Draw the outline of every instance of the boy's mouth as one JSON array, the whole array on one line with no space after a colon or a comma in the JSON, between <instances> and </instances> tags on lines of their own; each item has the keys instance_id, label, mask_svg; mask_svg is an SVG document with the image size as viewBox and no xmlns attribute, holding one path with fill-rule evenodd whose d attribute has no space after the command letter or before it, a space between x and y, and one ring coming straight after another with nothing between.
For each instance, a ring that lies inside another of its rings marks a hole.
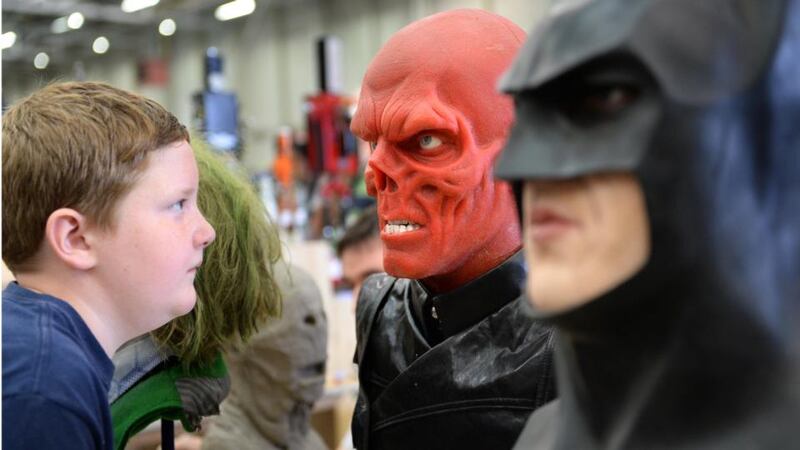
<instances>
[{"instance_id":1,"label":"boy's mouth","mask_svg":"<svg viewBox=\"0 0 800 450\"><path fill-rule=\"evenodd\" d=\"M202 261L201 261L188 270L188 272L192 272L193 273L197 271L201 266L202 265Z\"/></svg>"}]
</instances>

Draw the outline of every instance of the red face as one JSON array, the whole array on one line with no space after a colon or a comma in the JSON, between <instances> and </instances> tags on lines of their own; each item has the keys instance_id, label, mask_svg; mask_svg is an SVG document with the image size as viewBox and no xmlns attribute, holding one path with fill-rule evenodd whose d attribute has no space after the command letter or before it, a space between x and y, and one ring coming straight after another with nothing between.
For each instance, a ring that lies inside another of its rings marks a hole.
<instances>
[{"instance_id":1,"label":"red face","mask_svg":"<svg viewBox=\"0 0 800 450\"><path fill-rule=\"evenodd\" d=\"M495 86L498 77L510 64L525 35L519 28L501 17L480 10L457 10L435 15L409 25L390 39L369 67L363 83L360 101L352 126L354 132L373 145L365 178L369 193L377 198L382 240L384 245L384 269L392 275L422 280L434 291L451 290L493 268L520 248L521 242L513 196L508 184L493 179L492 166L503 146L513 115L511 100L497 93Z\"/></svg>"}]
</instances>

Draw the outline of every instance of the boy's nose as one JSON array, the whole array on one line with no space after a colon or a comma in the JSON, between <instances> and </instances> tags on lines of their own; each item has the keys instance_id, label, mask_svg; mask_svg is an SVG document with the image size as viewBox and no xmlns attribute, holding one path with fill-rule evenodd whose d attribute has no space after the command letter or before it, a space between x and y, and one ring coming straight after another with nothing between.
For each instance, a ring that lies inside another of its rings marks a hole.
<instances>
[{"instance_id":1,"label":"boy's nose","mask_svg":"<svg viewBox=\"0 0 800 450\"><path fill-rule=\"evenodd\" d=\"M201 223L196 233L195 232L196 245L202 248L206 248L212 242L213 242L216 236L216 232L209 222L201 214Z\"/></svg>"}]
</instances>

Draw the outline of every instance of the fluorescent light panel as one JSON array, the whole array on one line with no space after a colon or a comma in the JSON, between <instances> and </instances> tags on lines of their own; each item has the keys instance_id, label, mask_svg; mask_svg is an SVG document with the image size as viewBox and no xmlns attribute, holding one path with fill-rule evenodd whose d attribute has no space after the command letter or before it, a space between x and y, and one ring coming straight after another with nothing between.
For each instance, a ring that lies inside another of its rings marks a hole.
<instances>
[{"instance_id":1,"label":"fluorescent light panel","mask_svg":"<svg viewBox=\"0 0 800 450\"><path fill-rule=\"evenodd\" d=\"M57 34L63 33L72 30L81 28L85 20L84 16L80 12L75 12L67 16L59 17L52 22L51 27L51 32Z\"/></svg>"},{"instance_id":2,"label":"fluorescent light panel","mask_svg":"<svg viewBox=\"0 0 800 450\"><path fill-rule=\"evenodd\" d=\"M215 12L215 17L221 21L225 21L251 14L256 8L255 0L235 0L219 6Z\"/></svg>"},{"instance_id":3,"label":"fluorescent light panel","mask_svg":"<svg viewBox=\"0 0 800 450\"><path fill-rule=\"evenodd\" d=\"M71 14L67 18L67 24L70 29L77 29L81 28L84 22L84 17L80 12L76 12Z\"/></svg>"},{"instance_id":4,"label":"fluorescent light panel","mask_svg":"<svg viewBox=\"0 0 800 450\"><path fill-rule=\"evenodd\" d=\"M0 37L0 49L5 49L9 48L13 46L15 42L17 37L16 33L12 31L7 31L9 32L3 33Z\"/></svg>"},{"instance_id":5,"label":"fluorescent light panel","mask_svg":"<svg viewBox=\"0 0 800 450\"><path fill-rule=\"evenodd\" d=\"M121 8L123 12L129 13L137 11L157 5L159 2L159 0L123 0L121 4Z\"/></svg>"},{"instance_id":6,"label":"fluorescent light panel","mask_svg":"<svg viewBox=\"0 0 800 450\"><path fill-rule=\"evenodd\" d=\"M67 18L66 16L60 17L54 20L51 25L51 32L58 34L63 33L70 30L67 23Z\"/></svg>"}]
</instances>

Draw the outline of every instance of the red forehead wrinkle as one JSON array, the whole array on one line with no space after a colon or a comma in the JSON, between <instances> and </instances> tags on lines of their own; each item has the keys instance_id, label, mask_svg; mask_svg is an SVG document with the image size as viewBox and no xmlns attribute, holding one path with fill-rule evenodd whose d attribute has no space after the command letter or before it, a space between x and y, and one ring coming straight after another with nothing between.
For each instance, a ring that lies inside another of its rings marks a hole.
<instances>
[{"instance_id":1,"label":"red forehead wrinkle","mask_svg":"<svg viewBox=\"0 0 800 450\"><path fill-rule=\"evenodd\" d=\"M436 87L432 82L414 76L404 79L396 88L385 91L384 95L377 95L367 89L363 92L351 128L354 133L363 139L371 141L377 141L378 136L392 142L404 141L425 130L433 130L446 131L454 135L459 133L459 121L457 117L462 115L459 110L442 102L439 98Z\"/></svg>"},{"instance_id":2,"label":"red forehead wrinkle","mask_svg":"<svg viewBox=\"0 0 800 450\"><path fill-rule=\"evenodd\" d=\"M399 142L406 140L425 130L445 130L456 136L459 131L458 122L456 118L458 112L440 101L432 86L427 93L409 96L406 89L398 89L383 109L380 119L379 130L382 136L390 141Z\"/></svg>"},{"instance_id":3,"label":"red forehead wrinkle","mask_svg":"<svg viewBox=\"0 0 800 450\"><path fill-rule=\"evenodd\" d=\"M408 103L421 102L439 103L431 110L451 124L453 116L444 112L448 109L457 110L468 119L479 143L483 144L504 137L513 120L513 106L512 101L495 90L497 79L509 67L526 34L516 25L504 18L482 10L462 9L437 14L410 24L395 34L384 46L369 66L362 85L362 94L351 128L355 134L372 142L387 131L393 132L412 127L394 125L406 121L410 111L417 111L410 105L390 111L384 111L391 98L405 97ZM388 130L384 123L387 112L392 118ZM432 101L431 94L435 94L438 102ZM418 119L410 116L411 124Z\"/></svg>"}]
</instances>

